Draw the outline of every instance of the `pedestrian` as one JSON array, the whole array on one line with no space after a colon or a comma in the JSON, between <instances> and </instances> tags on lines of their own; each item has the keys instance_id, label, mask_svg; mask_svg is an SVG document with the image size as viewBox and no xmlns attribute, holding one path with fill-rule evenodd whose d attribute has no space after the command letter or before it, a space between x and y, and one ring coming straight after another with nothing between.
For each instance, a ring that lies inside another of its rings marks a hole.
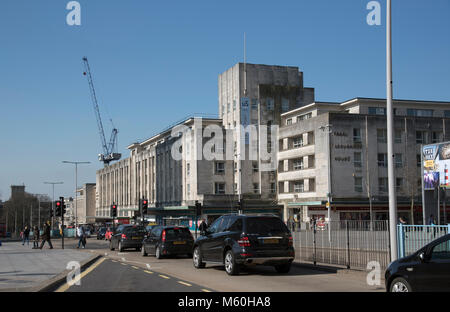
<instances>
[{"instance_id":1,"label":"pedestrian","mask_svg":"<svg viewBox=\"0 0 450 312\"><path fill-rule=\"evenodd\" d=\"M27 246L29 246L29 236L30 230L28 226L25 226L24 230L23 231L23 241L22 245L24 245L26 241L27 242Z\"/></svg>"},{"instance_id":2,"label":"pedestrian","mask_svg":"<svg viewBox=\"0 0 450 312\"><path fill-rule=\"evenodd\" d=\"M38 226L36 225L35 224L33 231L33 249L38 249L39 247L40 230Z\"/></svg>"},{"instance_id":3,"label":"pedestrian","mask_svg":"<svg viewBox=\"0 0 450 312\"><path fill-rule=\"evenodd\" d=\"M199 230L201 234L206 231L206 230L208 226L206 223L205 218L202 218L202 221L199 227Z\"/></svg>"},{"instance_id":4,"label":"pedestrian","mask_svg":"<svg viewBox=\"0 0 450 312\"><path fill-rule=\"evenodd\" d=\"M86 244L85 237L85 233L84 229L80 224L77 229L77 234L79 238L79 240L77 248L80 248L80 244L81 246L82 244L84 249Z\"/></svg>"},{"instance_id":5,"label":"pedestrian","mask_svg":"<svg viewBox=\"0 0 450 312\"><path fill-rule=\"evenodd\" d=\"M53 248L51 241L51 230L50 221L47 221L47 223L44 223L44 231L42 236L42 240L41 244L40 249L42 249L46 241L47 242L50 247L50 249L54 249Z\"/></svg>"}]
</instances>

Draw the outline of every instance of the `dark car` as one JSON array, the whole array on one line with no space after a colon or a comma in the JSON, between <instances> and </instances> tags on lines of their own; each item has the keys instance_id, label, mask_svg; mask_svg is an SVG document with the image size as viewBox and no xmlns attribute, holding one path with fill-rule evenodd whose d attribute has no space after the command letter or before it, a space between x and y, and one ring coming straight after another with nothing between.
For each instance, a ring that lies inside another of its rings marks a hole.
<instances>
[{"instance_id":1,"label":"dark car","mask_svg":"<svg viewBox=\"0 0 450 312\"><path fill-rule=\"evenodd\" d=\"M120 252L126 249L133 248L139 251L141 248L143 239L146 234L146 230L143 226L133 225L120 225L112 235L110 242L110 250L113 250L117 248Z\"/></svg>"},{"instance_id":2,"label":"dark car","mask_svg":"<svg viewBox=\"0 0 450 312\"><path fill-rule=\"evenodd\" d=\"M385 283L387 291L392 292L441 291L450 291L450 233L430 243L413 254L395 261L390 264L385 273Z\"/></svg>"},{"instance_id":3,"label":"dark car","mask_svg":"<svg viewBox=\"0 0 450 312\"><path fill-rule=\"evenodd\" d=\"M97 240L100 240L105 239L105 235L107 230L105 227L103 227L99 229L97 233Z\"/></svg>"},{"instance_id":4,"label":"dark car","mask_svg":"<svg viewBox=\"0 0 450 312\"><path fill-rule=\"evenodd\" d=\"M147 254L154 254L157 259L159 259L164 256L184 254L191 258L194 239L189 229L185 227L175 226L154 226L148 235L142 242L142 247L141 252L143 256L147 256Z\"/></svg>"},{"instance_id":5,"label":"dark car","mask_svg":"<svg viewBox=\"0 0 450 312\"><path fill-rule=\"evenodd\" d=\"M230 275L237 275L241 266L258 264L263 265L274 266L277 272L282 273L286 273L290 271L291 264L295 257L295 253L291 234L289 230L279 217L272 215L237 215L234 214L222 216L212 223L212 224L206 231L202 232L200 237L194 242L194 251L193 260L195 268L204 268L206 263L216 263L224 264L226 272Z\"/></svg>"}]
</instances>

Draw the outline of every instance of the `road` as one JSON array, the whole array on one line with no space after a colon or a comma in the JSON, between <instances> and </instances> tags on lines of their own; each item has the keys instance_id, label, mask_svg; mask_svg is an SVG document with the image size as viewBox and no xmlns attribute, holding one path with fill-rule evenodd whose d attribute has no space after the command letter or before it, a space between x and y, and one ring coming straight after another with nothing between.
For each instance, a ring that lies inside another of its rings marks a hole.
<instances>
[{"instance_id":1,"label":"road","mask_svg":"<svg viewBox=\"0 0 450 312\"><path fill-rule=\"evenodd\" d=\"M81 281L81 286L73 286L67 289L61 289L68 291L206 291L233 292L324 292L361 292L384 291L383 285L377 286L369 286L366 281L366 272L340 272L334 273L297 266L293 266L289 274L279 274L271 267L255 266L243 270L239 276L228 276L225 272L223 266L213 265L208 265L203 269L194 269L191 258L177 257L158 259L151 255L144 258L140 252L132 250L121 252L108 250L108 242L89 239L86 248L78 251L101 255L104 260L89 273L84 276ZM77 244L73 241L66 244L66 248L75 248Z\"/></svg>"}]
</instances>

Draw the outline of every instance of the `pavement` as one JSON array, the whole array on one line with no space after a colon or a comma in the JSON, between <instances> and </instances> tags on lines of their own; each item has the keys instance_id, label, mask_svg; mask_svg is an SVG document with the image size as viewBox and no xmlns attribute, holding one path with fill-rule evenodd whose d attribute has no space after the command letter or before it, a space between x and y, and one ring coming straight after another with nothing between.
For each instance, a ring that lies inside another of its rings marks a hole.
<instances>
[{"instance_id":1,"label":"pavement","mask_svg":"<svg viewBox=\"0 0 450 312\"><path fill-rule=\"evenodd\" d=\"M74 249L61 249L60 243L56 241L52 241L54 248L50 250L47 244L42 249L32 249L32 242L28 247L27 243L23 246L21 242L2 242L2 246L0 246L0 291L38 291L56 278L62 273L67 271L67 264L72 261L77 261L80 265L96 257L92 254L87 252L81 252ZM75 244L74 239L72 242L68 241L67 243Z\"/></svg>"}]
</instances>

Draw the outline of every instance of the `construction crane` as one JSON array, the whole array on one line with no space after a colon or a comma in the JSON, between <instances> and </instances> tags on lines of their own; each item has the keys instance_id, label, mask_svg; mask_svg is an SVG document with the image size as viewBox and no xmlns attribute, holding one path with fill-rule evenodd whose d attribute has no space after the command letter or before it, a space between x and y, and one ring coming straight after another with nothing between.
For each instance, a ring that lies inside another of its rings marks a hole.
<instances>
[{"instance_id":1,"label":"construction crane","mask_svg":"<svg viewBox=\"0 0 450 312\"><path fill-rule=\"evenodd\" d=\"M117 146L117 139L118 129L113 126L113 129L108 143L107 143L102 122L99 108L95 90L92 77L90 68L87 57L83 57L83 59L85 70L83 75L87 76L91 97L94 106L94 110L96 117L101 141L103 150L103 154L98 154L98 159L103 162L105 166L108 166L111 161L118 160L121 158L121 154L116 152Z\"/></svg>"}]
</instances>

